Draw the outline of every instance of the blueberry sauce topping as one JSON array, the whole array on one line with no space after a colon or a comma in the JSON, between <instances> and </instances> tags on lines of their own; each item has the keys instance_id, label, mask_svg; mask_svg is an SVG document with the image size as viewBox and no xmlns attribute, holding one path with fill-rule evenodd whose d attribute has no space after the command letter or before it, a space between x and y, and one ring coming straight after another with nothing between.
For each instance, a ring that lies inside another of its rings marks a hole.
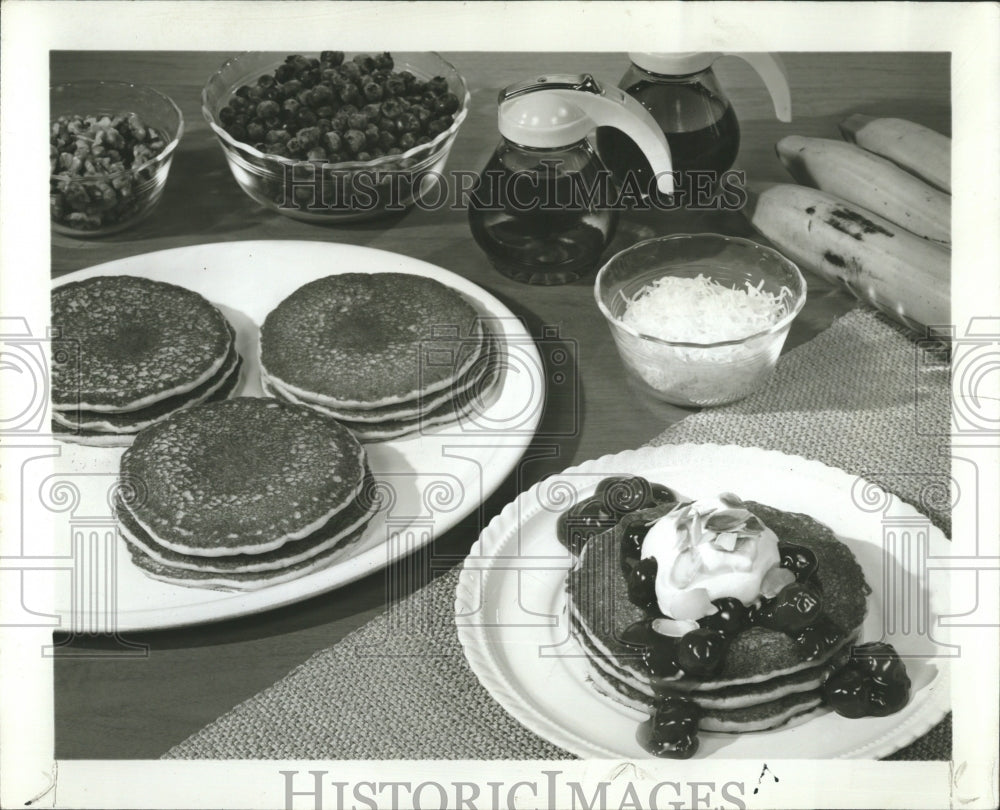
<instances>
[{"instance_id":1,"label":"blueberry sauce topping","mask_svg":"<svg viewBox=\"0 0 1000 810\"><path fill-rule=\"evenodd\" d=\"M830 705L837 713L850 718L870 716L880 717L895 713L905 706L909 697L910 681L903 663L892 646L883 642L870 642L854 646L848 663L828 679L824 686L824 693Z\"/></svg>"},{"instance_id":2,"label":"blueberry sauce topping","mask_svg":"<svg viewBox=\"0 0 1000 810\"><path fill-rule=\"evenodd\" d=\"M731 596L713 600L714 612L697 620L697 627L684 632L683 624L663 617L656 596L657 558L641 558L643 542L652 524L639 520L625 525L620 538L620 565L630 601L644 611L647 617L630 625L617 639L633 650L653 679L710 678L722 671L731 640L755 625L789 635L804 662L822 659L843 642L845 634L824 612L817 557L810 548L793 542L779 541L780 565L796 577L771 598L762 597L748 605ZM882 716L900 710L908 701L910 684L903 664L891 646L880 642L853 646L849 662L830 676L822 690L829 705L845 717ZM581 501L559 517L559 538L577 555L592 537L614 526L625 516L642 509L679 503L678 496L670 489L637 476L617 476L601 480L593 497ZM659 693L655 712L639 735L644 747L655 756L683 759L692 757L698 748L698 727L701 711L696 703L683 696ZM658 622L673 623L669 636Z\"/></svg>"}]
</instances>

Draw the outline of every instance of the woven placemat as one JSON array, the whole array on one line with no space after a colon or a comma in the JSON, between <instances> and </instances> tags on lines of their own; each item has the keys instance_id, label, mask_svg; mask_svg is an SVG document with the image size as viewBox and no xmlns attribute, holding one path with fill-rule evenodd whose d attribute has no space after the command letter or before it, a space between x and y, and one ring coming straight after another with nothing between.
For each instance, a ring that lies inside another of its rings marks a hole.
<instances>
[{"instance_id":1,"label":"woven placemat","mask_svg":"<svg viewBox=\"0 0 1000 810\"><path fill-rule=\"evenodd\" d=\"M333 647L319 652L272 687L251 698L166 753L165 759L566 759L572 756L519 725L487 694L465 662L452 619L458 570L454 569L402 601ZM947 492L948 458L942 451L949 431L948 369L944 362L927 362L911 339L884 318L866 310L854 310L810 342L786 354L767 388L742 403L693 415L659 436L653 443L711 442L741 444L810 457L870 479L917 506L947 533L950 523L941 483ZM951 759L951 717L890 759Z\"/></svg>"}]
</instances>

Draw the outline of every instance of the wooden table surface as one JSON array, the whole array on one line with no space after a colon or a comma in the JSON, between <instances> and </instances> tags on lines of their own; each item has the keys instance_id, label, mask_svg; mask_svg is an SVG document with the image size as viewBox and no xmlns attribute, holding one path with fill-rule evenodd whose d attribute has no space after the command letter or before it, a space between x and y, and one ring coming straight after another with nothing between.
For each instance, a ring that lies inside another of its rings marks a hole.
<instances>
[{"instance_id":1,"label":"wooden table surface","mask_svg":"<svg viewBox=\"0 0 1000 810\"><path fill-rule=\"evenodd\" d=\"M52 277L103 262L178 246L251 239L310 240L364 245L404 254L451 270L489 290L523 318L535 337L551 326L577 355L580 395L577 401L549 401L535 444L526 455L542 457L526 464L524 484L584 460L641 445L690 412L677 408L639 404L630 393L607 329L592 300L592 278L552 289L518 284L497 274L470 236L464 210L411 211L394 219L333 227L304 224L263 209L240 191L200 111L200 89L227 53L121 52L53 52L50 81L106 78L151 84L174 99L185 116L185 129L162 201L152 218L123 233L99 240L75 240L53 235ZM78 639L55 665L56 758L155 758L244 699L275 682L317 650L330 646L386 609L385 571L338 590L258 615L199 626L130 635L128 639L148 645L149 656L138 659L92 655L113 646L108 639ZM741 61L725 59L716 69L741 121L742 143L737 164L752 182L789 180L774 153L774 141L786 134L837 138L837 122L852 113L906 117L950 135L950 85L947 54L795 54L783 55L791 80L794 121L778 123L763 85ZM511 82L547 72L588 72L615 84L627 66L625 54L463 53L444 54L468 80L472 96L470 112L455 142L448 168L481 170L497 142L495 102L498 90ZM647 236L704 231L753 236L739 212L650 211L625 214L607 255ZM791 331L785 351L811 338L854 304L848 296L809 275L809 301ZM478 521L472 517L434 541L434 564L459 562L479 533ZM486 504L487 519L517 494L511 478ZM554 437L574 417L578 428L571 436Z\"/></svg>"}]
</instances>

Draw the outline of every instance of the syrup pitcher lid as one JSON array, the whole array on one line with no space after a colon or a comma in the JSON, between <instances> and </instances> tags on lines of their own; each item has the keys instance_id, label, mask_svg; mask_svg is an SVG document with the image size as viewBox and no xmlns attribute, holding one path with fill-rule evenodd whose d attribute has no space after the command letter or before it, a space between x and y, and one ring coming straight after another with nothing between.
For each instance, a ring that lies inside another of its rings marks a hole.
<instances>
[{"instance_id":1,"label":"syrup pitcher lid","mask_svg":"<svg viewBox=\"0 0 1000 810\"><path fill-rule=\"evenodd\" d=\"M567 147L584 139L598 126L616 127L630 136L644 153L658 178L658 186L663 193L673 193L672 163L669 146L663 133L649 112L636 100L617 87L600 85L590 74L568 75L559 74L543 76L508 86L499 94L498 127L501 135L507 140L525 147L538 148L554 148Z\"/></svg>"},{"instance_id":2,"label":"syrup pitcher lid","mask_svg":"<svg viewBox=\"0 0 1000 810\"><path fill-rule=\"evenodd\" d=\"M632 63L644 71L665 76L680 76L693 74L709 69L717 59L727 56L739 58L748 63L760 76L771 96L777 118L785 123L791 121L791 100L787 72L782 61L777 55L766 52L695 52L671 53L631 52L628 56Z\"/></svg>"}]
</instances>

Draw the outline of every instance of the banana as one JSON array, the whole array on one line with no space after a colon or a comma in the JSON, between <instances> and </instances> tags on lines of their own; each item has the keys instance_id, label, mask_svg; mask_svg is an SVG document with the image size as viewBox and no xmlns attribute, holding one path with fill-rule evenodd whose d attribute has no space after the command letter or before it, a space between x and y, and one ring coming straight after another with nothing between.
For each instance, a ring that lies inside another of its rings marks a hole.
<instances>
[{"instance_id":1,"label":"banana","mask_svg":"<svg viewBox=\"0 0 1000 810\"><path fill-rule=\"evenodd\" d=\"M893 118L878 118L857 114L849 117L839 125L844 138L871 152L882 156L920 177L942 191L951 193L951 138L908 120Z\"/></svg>"},{"instance_id":2,"label":"banana","mask_svg":"<svg viewBox=\"0 0 1000 810\"><path fill-rule=\"evenodd\" d=\"M871 304L891 317L922 334L930 327L947 326L950 322L950 251L921 238L866 210L822 191L794 184L776 184L752 194L744 213L753 227L782 253L802 268L829 280L841 283L858 298Z\"/></svg>"},{"instance_id":3,"label":"banana","mask_svg":"<svg viewBox=\"0 0 1000 810\"><path fill-rule=\"evenodd\" d=\"M776 150L780 159L797 182L820 189L866 209L920 236L950 245L951 229L951 197L885 159L852 144L830 139L787 136L777 143Z\"/></svg>"}]
</instances>

